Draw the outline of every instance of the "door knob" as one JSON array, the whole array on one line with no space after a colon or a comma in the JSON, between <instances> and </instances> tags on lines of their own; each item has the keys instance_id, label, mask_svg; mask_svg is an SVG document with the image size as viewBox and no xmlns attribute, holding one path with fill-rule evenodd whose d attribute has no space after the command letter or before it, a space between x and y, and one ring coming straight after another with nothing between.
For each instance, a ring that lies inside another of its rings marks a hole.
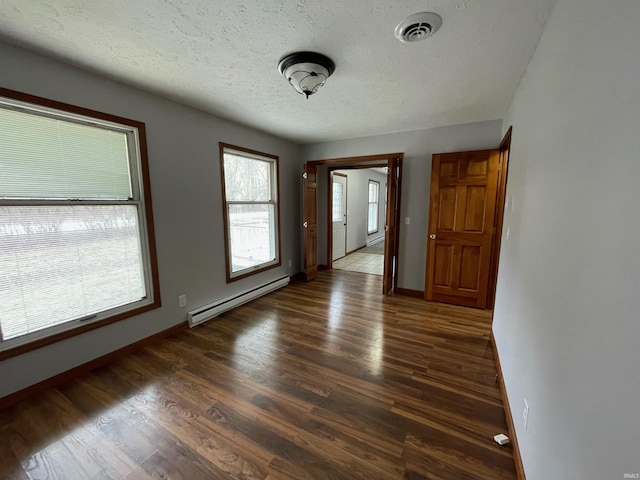
<instances>
[{"instance_id":1,"label":"door knob","mask_svg":"<svg viewBox=\"0 0 640 480\"><path fill-rule=\"evenodd\" d=\"M303 222L304 229L305 228L309 227L308 226L308 222L304 221L306 222Z\"/></svg>"},{"instance_id":2,"label":"door knob","mask_svg":"<svg viewBox=\"0 0 640 480\"><path fill-rule=\"evenodd\" d=\"M436 239L436 234L431 234L430 233L429 238L433 240Z\"/></svg>"}]
</instances>

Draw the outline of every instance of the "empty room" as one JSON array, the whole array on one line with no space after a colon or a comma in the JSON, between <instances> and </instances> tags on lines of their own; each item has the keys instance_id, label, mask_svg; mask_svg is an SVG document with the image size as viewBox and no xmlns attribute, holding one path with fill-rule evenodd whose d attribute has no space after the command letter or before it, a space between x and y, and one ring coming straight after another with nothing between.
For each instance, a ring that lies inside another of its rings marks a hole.
<instances>
[{"instance_id":1,"label":"empty room","mask_svg":"<svg viewBox=\"0 0 640 480\"><path fill-rule=\"evenodd\" d=\"M212 479L599 480L640 478L639 362L640 310L634 300L640 284L640 94L640 3L634 0L340 1L336 0L87 2L3 0L0 4L0 479Z\"/></svg>"}]
</instances>

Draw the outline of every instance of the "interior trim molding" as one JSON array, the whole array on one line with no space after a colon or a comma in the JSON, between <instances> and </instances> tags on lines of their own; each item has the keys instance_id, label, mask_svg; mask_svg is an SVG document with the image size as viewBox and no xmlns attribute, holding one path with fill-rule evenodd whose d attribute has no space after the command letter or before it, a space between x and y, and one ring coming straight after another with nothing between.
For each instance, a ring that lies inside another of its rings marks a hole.
<instances>
[{"instance_id":1,"label":"interior trim molding","mask_svg":"<svg viewBox=\"0 0 640 480\"><path fill-rule=\"evenodd\" d=\"M22 401L30 397L43 392L48 389L79 376L85 375L94 369L116 360L126 355L181 331L187 328L188 324L184 321L176 325L114 351L42 381L1 398L0 399L0 410Z\"/></svg>"},{"instance_id":2,"label":"interior trim molding","mask_svg":"<svg viewBox=\"0 0 640 480\"><path fill-rule=\"evenodd\" d=\"M423 299L424 297L424 291L416 290L401 288L395 288L394 290L395 294L406 296Z\"/></svg>"},{"instance_id":3,"label":"interior trim molding","mask_svg":"<svg viewBox=\"0 0 640 480\"><path fill-rule=\"evenodd\" d=\"M501 365L493 331L491 331L490 339L497 370L499 384L507 422L508 426L510 440L513 447L513 453L515 466L518 480L526 480L526 477L523 465L512 414L504 381Z\"/></svg>"},{"instance_id":4,"label":"interior trim molding","mask_svg":"<svg viewBox=\"0 0 640 480\"><path fill-rule=\"evenodd\" d=\"M116 322L139 315L148 311L161 307L160 287L155 239L155 233L148 161L148 152L145 123L127 118L118 116L25 93L0 87L0 96L27 103L60 111L115 123L134 128L138 130L140 156L139 161L140 177L144 206L142 213L146 222L146 231L148 250L148 272L153 294L152 302L117 314L93 321L79 324L71 328L11 347L0 351L0 361L20 355L86 332L97 329Z\"/></svg>"}]
</instances>

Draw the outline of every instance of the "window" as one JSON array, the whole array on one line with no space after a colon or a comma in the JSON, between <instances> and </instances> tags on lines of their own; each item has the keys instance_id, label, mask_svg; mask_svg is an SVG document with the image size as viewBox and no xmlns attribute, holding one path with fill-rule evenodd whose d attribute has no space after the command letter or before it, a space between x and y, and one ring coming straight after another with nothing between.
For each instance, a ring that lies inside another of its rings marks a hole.
<instances>
[{"instance_id":1,"label":"window","mask_svg":"<svg viewBox=\"0 0 640 480\"><path fill-rule=\"evenodd\" d=\"M332 184L333 193L332 210L332 222L344 222L344 207L342 203L344 197L343 192L343 184L334 181Z\"/></svg>"},{"instance_id":2,"label":"window","mask_svg":"<svg viewBox=\"0 0 640 480\"><path fill-rule=\"evenodd\" d=\"M227 282L236 280L260 271L280 265L278 186L278 157L226 144L220 143L223 190L227 274Z\"/></svg>"},{"instance_id":3,"label":"window","mask_svg":"<svg viewBox=\"0 0 640 480\"><path fill-rule=\"evenodd\" d=\"M155 262L149 192L143 188L147 177L144 147L144 124L5 90L0 90L0 272L0 350L18 353L31 349L28 344L38 340L38 346L160 306Z\"/></svg>"},{"instance_id":4,"label":"window","mask_svg":"<svg viewBox=\"0 0 640 480\"><path fill-rule=\"evenodd\" d=\"M379 198L379 188L380 184L376 181L369 180L368 187L368 223L367 221L368 229L368 234L372 234L378 232Z\"/></svg>"}]
</instances>

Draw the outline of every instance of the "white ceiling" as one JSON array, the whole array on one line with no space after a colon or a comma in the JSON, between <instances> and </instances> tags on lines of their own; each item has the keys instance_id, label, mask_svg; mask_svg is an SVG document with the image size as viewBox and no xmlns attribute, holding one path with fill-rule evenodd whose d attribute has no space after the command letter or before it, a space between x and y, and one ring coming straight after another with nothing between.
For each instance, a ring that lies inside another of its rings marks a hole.
<instances>
[{"instance_id":1,"label":"white ceiling","mask_svg":"<svg viewBox=\"0 0 640 480\"><path fill-rule=\"evenodd\" d=\"M300 143L307 143L420 129L500 118L505 112L542 33L546 19L556 0L316 0L1 0L0 5L0 36L9 42L32 49L212 113ZM324 87L308 100L297 94L277 71L277 62L283 55L300 50L318 51L333 59L337 69ZM443 27L432 37L419 43L403 44L394 39L394 27L409 14L430 10L443 16Z\"/></svg>"}]
</instances>

